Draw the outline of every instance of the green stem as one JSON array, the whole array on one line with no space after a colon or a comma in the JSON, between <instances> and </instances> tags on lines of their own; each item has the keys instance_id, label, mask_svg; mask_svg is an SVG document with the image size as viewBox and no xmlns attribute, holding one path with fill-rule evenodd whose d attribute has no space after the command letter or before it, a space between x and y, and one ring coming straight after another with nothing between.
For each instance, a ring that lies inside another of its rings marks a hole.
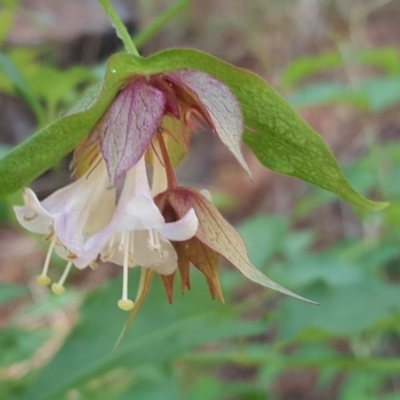
<instances>
[{"instance_id":1,"label":"green stem","mask_svg":"<svg viewBox=\"0 0 400 400\"><path fill-rule=\"evenodd\" d=\"M134 43L125 26L114 9L110 4L109 0L99 0L99 2L103 8L110 19L114 28L116 31L117 35L122 41L127 52L135 55L139 56L138 51Z\"/></svg>"}]
</instances>

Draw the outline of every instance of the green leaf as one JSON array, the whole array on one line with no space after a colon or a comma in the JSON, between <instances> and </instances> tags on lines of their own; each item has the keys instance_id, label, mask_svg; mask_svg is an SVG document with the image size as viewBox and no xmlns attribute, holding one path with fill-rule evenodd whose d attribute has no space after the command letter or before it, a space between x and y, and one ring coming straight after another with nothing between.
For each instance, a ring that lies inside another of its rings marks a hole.
<instances>
[{"instance_id":1,"label":"green leaf","mask_svg":"<svg viewBox=\"0 0 400 400\"><path fill-rule=\"evenodd\" d=\"M241 105L245 120L245 125L249 128L244 135L244 141L257 157L263 165L277 172L296 177L337 194L345 200L356 206L366 210L379 210L386 207L387 203L370 201L356 192L343 175L336 160L320 136L300 118L290 105L263 80L251 72L236 68L213 57L198 51L173 49L162 52L142 61L149 65L148 73L165 72L181 68L191 68L209 73L227 85L237 97Z\"/></svg>"},{"instance_id":2,"label":"green leaf","mask_svg":"<svg viewBox=\"0 0 400 400\"><path fill-rule=\"evenodd\" d=\"M326 83L320 83L306 86L297 90L288 97L289 102L292 106L297 108L322 104L327 103L333 104L340 103L349 103L361 109L368 109L370 103L367 94L360 90L355 90L345 85L332 82L328 82Z\"/></svg>"},{"instance_id":3,"label":"green leaf","mask_svg":"<svg viewBox=\"0 0 400 400\"><path fill-rule=\"evenodd\" d=\"M311 129L296 113L281 96L276 93L267 83L253 73L234 67L207 54L195 50L171 49L154 55L146 59L124 53L114 55L109 61L103 87L98 97L90 108L82 112L66 116L47 126L0 161L0 196L13 192L56 163L60 158L73 149L74 145L90 131L112 101L118 91L132 75L148 75L186 68L202 71L214 76L229 87L237 97L241 105L247 129L242 139L254 153L263 165L277 172L296 177L332 192L354 205L367 210L380 210L388 204L368 200L356 192L342 174L336 160L320 136Z\"/></svg>"},{"instance_id":4,"label":"green leaf","mask_svg":"<svg viewBox=\"0 0 400 400\"><path fill-rule=\"evenodd\" d=\"M392 75L400 75L400 54L398 50L394 47L382 47L384 48L379 48L362 50L359 55L360 60L362 64L376 66L382 68L385 74Z\"/></svg>"},{"instance_id":5,"label":"green leaf","mask_svg":"<svg viewBox=\"0 0 400 400\"><path fill-rule=\"evenodd\" d=\"M283 74L282 79L283 85L290 86L294 85L300 81L319 72L336 67L340 66L344 63L340 54L336 52L325 52L327 53L322 53L315 56L301 58L297 58L289 64Z\"/></svg>"},{"instance_id":6,"label":"green leaf","mask_svg":"<svg viewBox=\"0 0 400 400\"><path fill-rule=\"evenodd\" d=\"M82 99L63 116L40 130L0 160L0 198L17 190L24 186L28 185L30 181L53 166L72 149L83 137L87 135L105 111L123 84L127 73L123 74L117 73L111 60L102 86L96 86L89 88Z\"/></svg>"}]
</instances>

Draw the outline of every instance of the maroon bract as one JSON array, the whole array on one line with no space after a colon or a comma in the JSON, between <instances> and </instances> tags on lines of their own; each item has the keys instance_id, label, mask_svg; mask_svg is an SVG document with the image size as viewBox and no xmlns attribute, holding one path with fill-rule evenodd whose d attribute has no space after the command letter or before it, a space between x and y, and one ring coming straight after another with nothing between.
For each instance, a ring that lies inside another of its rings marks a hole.
<instances>
[{"instance_id":1,"label":"maroon bract","mask_svg":"<svg viewBox=\"0 0 400 400\"><path fill-rule=\"evenodd\" d=\"M214 134L219 137L250 175L250 171L242 155L240 147L243 130L243 118L240 106L236 98L228 87L213 77L203 72L186 69L182 69L170 73L160 74L144 77L135 77L122 89L97 125L92 133L101 143L101 151L105 160L110 178L110 185L114 186L129 169L138 162L150 145L154 137L162 128L164 117L172 117L180 122L179 132L168 132L176 136L182 135L184 142L188 144L188 138L193 128L193 118L199 118L207 124Z\"/></svg>"}]
</instances>

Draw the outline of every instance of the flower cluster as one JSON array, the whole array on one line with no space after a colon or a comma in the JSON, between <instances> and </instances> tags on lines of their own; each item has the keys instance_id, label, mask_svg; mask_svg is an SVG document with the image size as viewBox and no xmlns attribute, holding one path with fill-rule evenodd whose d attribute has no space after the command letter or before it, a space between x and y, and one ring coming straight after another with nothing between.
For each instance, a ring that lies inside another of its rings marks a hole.
<instances>
[{"instance_id":1,"label":"flower cluster","mask_svg":"<svg viewBox=\"0 0 400 400\"><path fill-rule=\"evenodd\" d=\"M32 190L24 189L24 205L14 207L19 223L30 231L42 234L50 242L42 273L36 278L40 284L47 285L51 283L48 273L51 255L55 252L68 263L59 281L51 285L53 292L60 294L64 291L64 283L73 265L80 269L87 267L96 268L98 259L121 265L123 269L122 296L117 305L124 310L130 310L141 304L149 289L154 271L161 275L170 302L176 270L181 274L182 290L190 288L189 271L190 263L199 269L206 277L212 297L223 299L218 277L218 258L222 256L241 271L250 280L293 296L297 296L269 279L251 265L244 242L239 235L224 219L211 202L208 195L178 185L173 168L188 148L191 135L199 123L206 125L229 149L246 171L250 172L240 150L243 122L240 105L230 89L218 80L204 72L182 69L168 73L131 77L95 127L75 149L73 163L76 181L40 202ZM135 302L128 297L128 271L135 266L141 266L142 276ZM151 172L151 186L147 173Z\"/></svg>"}]
</instances>

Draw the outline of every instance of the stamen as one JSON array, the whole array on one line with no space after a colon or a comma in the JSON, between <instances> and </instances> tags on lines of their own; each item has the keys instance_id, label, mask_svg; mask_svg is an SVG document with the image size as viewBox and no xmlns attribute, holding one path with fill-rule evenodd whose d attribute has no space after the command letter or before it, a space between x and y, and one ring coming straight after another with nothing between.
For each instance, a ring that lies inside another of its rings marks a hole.
<instances>
[{"instance_id":1,"label":"stamen","mask_svg":"<svg viewBox=\"0 0 400 400\"><path fill-rule=\"evenodd\" d=\"M159 235L158 231L153 229L150 229L149 232L149 246L151 250L156 251L159 255L160 253L161 247Z\"/></svg>"},{"instance_id":2,"label":"stamen","mask_svg":"<svg viewBox=\"0 0 400 400\"><path fill-rule=\"evenodd\" d=\"M90 162L89 167L89 171L88 169L86 179L88 179L90 175L91 175L98 165L100 165L101 161L102 161L102 157L95 154L95 155Z\"/></svg>"},{"instance_id":3,"label":"stamen","mask_svg":"<svg viewBox=\"0 0 400 400\"><path fill-rule=\"evenodd\" d=\"M122 235L121 240L119 245L119 249L121 252L125 252L125 245L126 237L126 233L129 233L127 232L123 232ZM128 246L126 247L129 247L129 243Z\"/></svg>"},{"instance_id":4,"label":"stamen","mask_svg":"<svg viewBox=\"0 0 400 400\"><path fill-rule=\"evenodd\" d=\"M106 253L100 256L100 259L105 262L108 261L114 256L115 252L114 241L115 243L115 233L111 238L109 242L108 249Z\"/></svg>"},{"instance_id":5,"label":"stamen","mask_svg":"<svg viewBox=\"0 0 400 400\"><path fill-rule=\"evenodd\" d=\"M52 291L56 294L60 295L64 293L65 290L64 283L70 271L73 264L72 262L68 262L64 271L60 279L57 283L53 283L51 287Z\"/></svg>"},{"instance_id":6,"label":"stamen","mask_svg":"<svg viewBox=\"0 0 400 400\"><path fill-rule=\"evenodd\" d=\"M128 264L130 268L134 267L135 266L134 251L134 235L133 231L130 235L129 246L129 262Z\"/></svg>"},{"instance_id":7,"label":"stamen","mask_svg":"<svg viewBox=\"0 0 400 400\"><path fill-rule=\"evenodd\" d=\"M36 212L33 212L32 215L26 215L26 213L23 217L24 220L28 222L29 221L31 221L39 216L38 215Z\"/></svg>"},{"instance_id":8,"label":"stamen","mask_svg":"<svg viewBox=\"0 0 400 400\"><path fill-rule=\"evenodd\" d=\"M37 282L42 285L46 286L50 284L51 280L49 276L48 277L48 272L51 256L53 252L57 236L54 232L53 235L46 257L43 269L41 274L36 277Z\"/></svg>"},{"instance_id":9,"label":"stamen","mask_svg":"<svg viewBox=\"0 0 400 400\"><path fill-rule=\"evenodd\" d=\"M134 302L128 298L128 280L129 258L129 250L130 232L123 232L122 235L121 246L122 244L128 242L128 246L124 246L123 273L123 277L122 298L118 302L118 307L125 311L130 311L134 306Z\"/></svg>"}]
</instances>

